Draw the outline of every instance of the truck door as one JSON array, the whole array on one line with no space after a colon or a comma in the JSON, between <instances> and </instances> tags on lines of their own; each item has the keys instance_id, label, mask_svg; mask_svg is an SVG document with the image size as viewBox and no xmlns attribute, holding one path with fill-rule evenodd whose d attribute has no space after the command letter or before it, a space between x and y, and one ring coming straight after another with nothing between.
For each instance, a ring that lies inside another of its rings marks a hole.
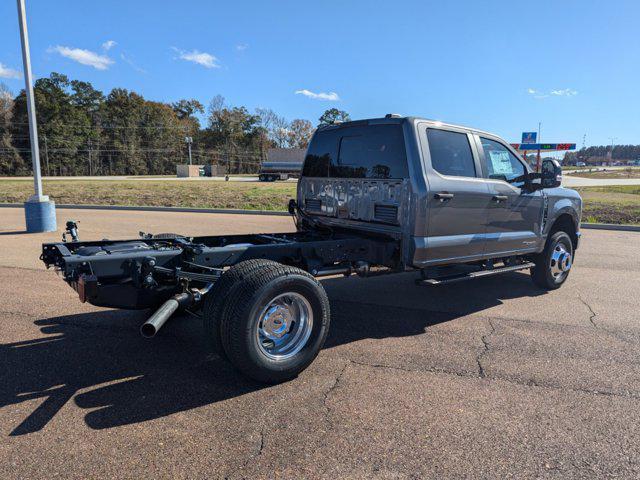
<instances>
[{"instance_id":1,"label":"truck door","mask_svg":"<svg viewBox=\"0 0 640 480\"><path fill-rule=\"evenodd\" d=\"M515 180L529 171L524 162L506 145L497 139L480 136L476 136L483 174L491 196L491 202L487 211L486 254L505 255L530 252L536 250L541 238L540 222L542 221L543 195L540 190L532 192L525 187L525 182Z\"/></svg>"},{"instance_id":2,"label":"truck door","mask_svg":"<svg viewBox=\"0 0 640 480\"><path fill-rule=\"evenodd\" d=\"M486 229L486 210L491 202L486 183L482 177L478 154L474 141L473 135L464 130L451 127L435 128L423 123L420 128L420 139L423 144L424 166L428 184L428 235L426 239L426 251L427 263L432 264L449 261L468 261L480 257L484 253Z\"/></svg>"}]
</instances>

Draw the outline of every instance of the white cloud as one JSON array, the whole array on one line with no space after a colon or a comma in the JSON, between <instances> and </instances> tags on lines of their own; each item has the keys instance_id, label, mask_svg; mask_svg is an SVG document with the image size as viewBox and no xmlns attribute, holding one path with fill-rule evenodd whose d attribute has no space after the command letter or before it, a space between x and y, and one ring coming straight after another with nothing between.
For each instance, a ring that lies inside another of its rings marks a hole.
<instances>
[{"instance_id":1,"label":"white cloud","mask_svg":"<svg viewBox=\"0 0 640 480\"><path fill-rule=\"evenodd\" d=\"M338 94L334 92L327 92L329 93L321 92L316 93L305 89L295 90L295 94L305 95L306 97L320 100L335 101L341 100Z\"/></svg>"},{"instance_id":2,"label":"white cloud","mask_svg":"<svg viewBox=\"0 0 640 480\"><path fill-rule=\"evenodd\" d=\"M553 90L550 92L552 95L559 96L573 96L577 95L578 91L569 88L565 88L567 89Z\"/></svg>"},{"instance_id":3,"label":"white cloud","mask_svg":"<svg viewBox=\"0 0 640 480\"><path fill-rule=\"evenodd\" d=\"M81 64L91 66L99 70L106 70L115 62L107 56L98 54L88 50L77 48L72 48L64 46L54 46L56 47L51 47L46 51L57 53L64 57L71 59Z\"/></svg>"},{"instance_id":4,"label":"white cloud","mask_svg":"<svg viewBox=\"0 0 640 480\"><path fill-rule=\"evenodd\" d=\"M534 96L534 98L539 99L547 98L551 95L556 96L565 96L569 97L577 95L577 91L569 88L565 89L556 90L552 90L548 93L542 92L537 90L533 88L528 88L527 93Z\"/></svg>"},{"instance_id":5,"label":"white cloud","mask_svg":"<svg viewBox=\"0 0 640 480\"><path fill-rule=\"evenodd\" d=\"M14 79L18 79L21 78L21 73L18 71L5 66L1 63L0 64L0 78Z\"/></svg>"},{"instance_id":6,"label":"white cloud","mask_svg":"<svg viewBox=\"0 0 640 480\"><path fill-rule=\"evenodd\" d=\"M240 52L245 51L247 48L248 50L249 45L245 43L241 43L235 46L236 50Z\"/></svg>"},{"instance_id":7,"label":"white cloud","mask_svg":"<svg viewBox=\"0 0 640 480\"><path fill-rule=\"evenodd\" d=\"M113 40L108 40L102 44L102 48L106 51L107 51L114 47L114 46L118 43Z\"/></svg>"},{"instance_id":8,"label":"white cloud","mask_svg":"<svg viewBox=\"0 0 640 480\"><path fill-rule=\"evenodd\" d=\"M178 58L183 60L192 62L203 66L207 68L219 68L220 66L217 58L213 55L205 52L201 52L196 49L189 52L181 50L175 47L171 48L178 53Z\"/></svg>"}]
</instances>

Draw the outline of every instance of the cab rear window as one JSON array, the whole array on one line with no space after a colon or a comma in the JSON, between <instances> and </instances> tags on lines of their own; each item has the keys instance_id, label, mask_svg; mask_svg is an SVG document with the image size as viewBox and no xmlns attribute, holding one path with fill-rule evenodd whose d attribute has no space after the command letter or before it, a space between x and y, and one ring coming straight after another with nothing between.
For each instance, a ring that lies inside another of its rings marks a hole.
<instances>
[{"instance_id":1,"label":"cab rear window","mask_svg":"<svg viewBox=\"0 0 640 480\"><path fill-rule=\"evenodd\" d=\"M397 178L404 178L408 176L407 161L402 126L398 124L383 124L381 125L364 125L330 128L317 132L310 144L303 168L303 175L309 177L360 178L376 178L380 179Z\"/></svg>"}]
</instances>

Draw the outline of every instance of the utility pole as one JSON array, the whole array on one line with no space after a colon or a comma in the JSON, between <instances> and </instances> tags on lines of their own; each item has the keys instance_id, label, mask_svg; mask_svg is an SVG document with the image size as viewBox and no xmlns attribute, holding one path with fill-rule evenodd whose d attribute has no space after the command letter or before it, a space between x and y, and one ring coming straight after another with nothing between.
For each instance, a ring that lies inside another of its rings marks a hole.
<instances>
[{"instance_id":1,"label":"utility pole","mask_svg":"<svg viewBox=\"0 0 640 480\"><path fill-rule=\"evenodd\" d=\"M541 151L539 148L537 152L536 165L536 172L540 172L541 170ZM538 125L538 130L537 143L540 144L541 142L541 122L539 122Z\"/></svg>"},{"instance_id":2,"label":"utility pole","mask_svg":"<svg viewBox=\"0 0 640 480\"><path fill-rule=\"evenodd\" d=\"M190 166L192 163L192 155L191 146L193 141L192 137L188 136L186 137L185 138L185 142L186 142L188 146L189 164Z\"/></svg>"},{"instance_id":3,"label":"utility pole","mask_svg":"<svg viewBox=\"0 0 640 480\"><path fill-rule=\"evenodd\" d=\"M539 122L538 125L538 133L537 142L540 143L541 143L541 122Z\"/></svg>"},{"instance_id":4,"label":"utility pole","mask_svg":"<svg viewBox=\"0 0 640 480\"><path fill-rule=\"evenodd\" d=\"M610 161L610 164L613 164L613 158L614 140L618 139L616 138L618 137L612 137L610 138L611 142Z\"/></svg>"},{"instance_id":5,"label":"utility pole","mask_svg":"<svg viewBox=\"0 0 640 480\"><path fill-rule=\"evenodd\" d=\"M54 202L49 200L48 196L43 195L37 127L35 103L34 97L26 16L25 0L17 0L18 15L20 31L26 94L30 140L34 177L34 187L35 193L25 203L25 216L27 232L36 232L55 231L57 228Z\"/></svg>"}]
</instances>

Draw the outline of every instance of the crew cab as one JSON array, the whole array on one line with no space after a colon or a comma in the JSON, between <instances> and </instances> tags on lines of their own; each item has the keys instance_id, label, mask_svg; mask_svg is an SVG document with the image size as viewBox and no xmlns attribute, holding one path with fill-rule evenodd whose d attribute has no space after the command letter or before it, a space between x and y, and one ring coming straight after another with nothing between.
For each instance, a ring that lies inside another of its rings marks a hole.
<instances>
[{"instance_id":1,"label":"crew cab","mask_svg":"<svg viewBox=\"0 0 640 480\"><path fill-rule=\"evenodd\" d=\"M142 335L152 337L177 309L186 309L203 318L204 332L213 348L246 375L263 382L281 382L295 377L313 361L326 339L330 322L329 300L317 277L332 275L357 275L364 277L395 272L417 271L416 288L443 288L449 283L528 269L537 288L556 289L567 280L580 239L581 198L575 191L561 187L561 168L555 160L544 160L541 172L534 172L508 143L489 132L420 118L389 115L380 118L347 122L319 127L310 142L297 188L297 198L287 206L296 224L296 232L195 237L174 234L146 235L134 240L80 242L74 222L67 224L71 241L43 245L42 261L62 271L65 280L78 291L80 299L99 306L157 309L141 327Z\"/></svg>"}]
</instances>

